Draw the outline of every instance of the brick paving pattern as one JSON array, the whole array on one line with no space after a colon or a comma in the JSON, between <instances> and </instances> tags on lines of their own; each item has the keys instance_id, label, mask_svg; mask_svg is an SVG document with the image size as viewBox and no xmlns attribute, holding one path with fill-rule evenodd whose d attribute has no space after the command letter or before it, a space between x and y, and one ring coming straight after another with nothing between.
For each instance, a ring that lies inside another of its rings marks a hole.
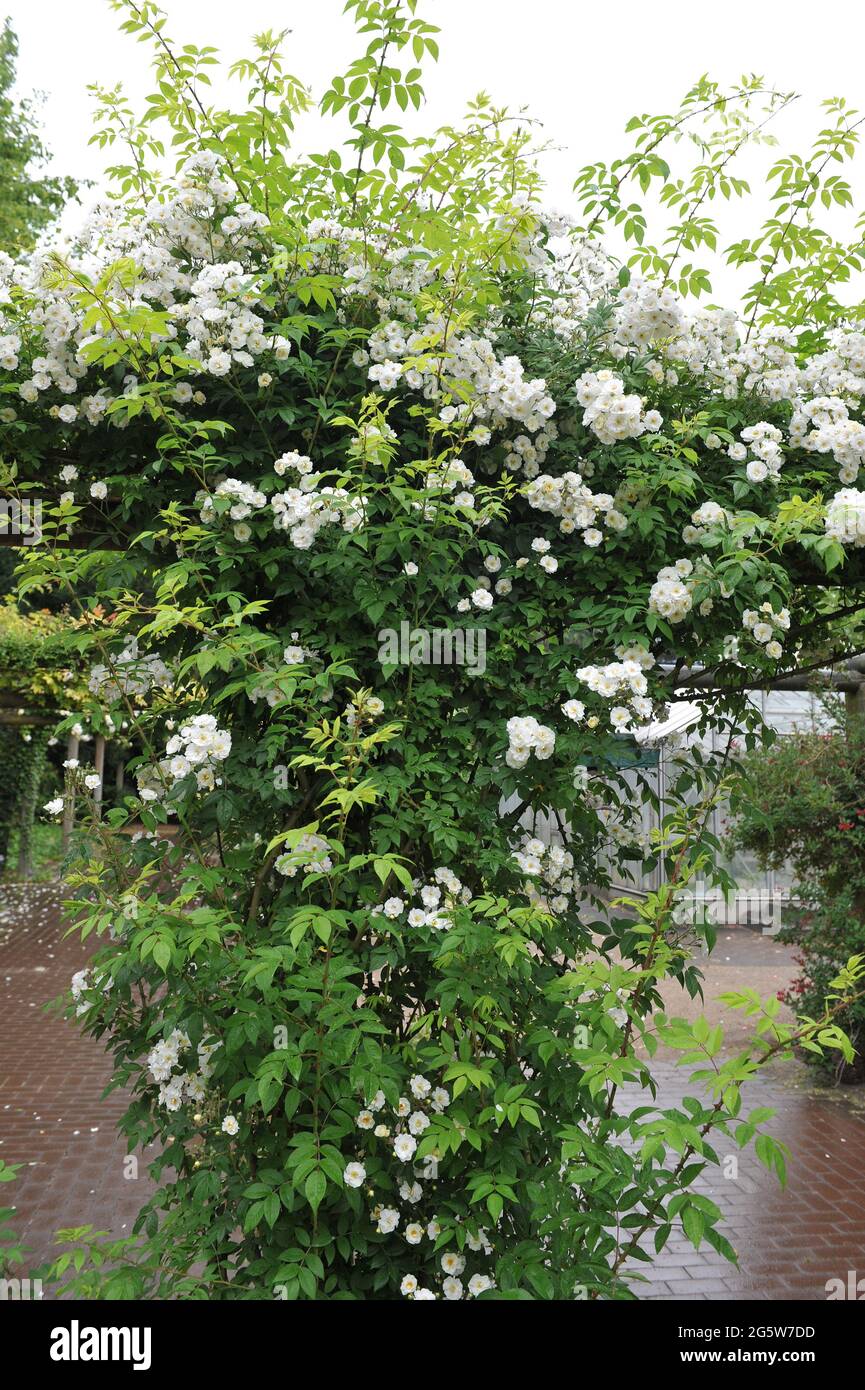
<instances>
[{"instance_id":1,"label":"brick paving pattern","mask_svg":"<svg viewBox=\"0 0 865 1390\"><path fill-rule=\"evenodd\" d=\"M653 1265L636 1265L649 1282L632 1286L640 1299L765 1300L825 1300L828 1279L846 1279L850 1269L865 1276L865 1201L861 1192L865 1159L865 1117L841 1095L815 1096L804 1080L802 1069L782 1066L769 1076L757 1076L743 1093L743 1112L765 1105L777 1111L766 1129L791 1147L786 1189L758 1162L752 1146L741 1150L720 1135L712 1144L720 1158L731 1152L738 1158L738 1177L725 1179L717 1167L708 1168L695 1185L721 1208L724 1218L720 1228L738 1254L736 1267L703 1243L697 1251L681 1231L675 1231ZM671 1061L654 1063L661 1105L674 1106L693 1089ZM645 1103L645 1096L634 1098L634 1105Z\"/></svg>"},{"instance_id":2,"label":"brick paving pattern","mask_svg":"<svg viewBox=\"0 0 865 1390\"><path fill-rule=\"evenodd\" d=\"M67 988L72 974L86 963L89 948L74 937L64 939L54 886L0 886L0 1158L25 1164L16 1182L2 1190L3 1200L16 1205L15 1228L32 1249L32 1266L53 1254L56 1229L89 1223L116 1236L127 1233L146 1196L147 1177L132 1182L123 1177L124 1142L116 1136L116 1123L125 1106L119 1093L100 1099L111 1070L99 1043L81 1036L70 1023L42 1008ZM800 1068L782 1068L750 1085L745 1108L768 1105L778 1110L771 1131L792 1147L787 1190L758 1163L752 1149L738 1151L739 1178L726 1181L715 1169L699 1185L724 1211L723 1231L739 1253L738 1269L706 1247L697 1252L683 1236L675 1233L654 1266L638 1266L649 1282L634 1287L639 1297L653 1299L824 1299L827 1279L846 1279L848 1269L865 1276L865 1202L861 1192L865 1165L865 1117L847 1097L814 1095ZM774 948L727 936L733 946L718 945L719 967L760 952L771 970L780 968ZM670 1061L655 1061L663 1105L676 1105L684 1091L684 1078Z\"/></svg>"},{"instance_id":3,"label":"brick paving pattern","mask_svg":"<svg viewBox=\"0 0 865 1390\"><path fill-rule=\"evenodd\" d=\"M58 913L56 886L0 884L0 1156L8 1163L23 1163L16 1180L0 1189L3 1204L17 1207L11 1226L29 1248L31 1267L57 1254L56 1230L89 1224L116 1237L127 1234L149 1190L142 1162L138 1181L123 1178L126 1145L115 1128L127 1105L121 1092L100 1098L110 1076L110 1062L99 1042L85 1037L56 1012L44 1012L44 1005L68 989L72 974L86 965L91 945L73 936L62 939L65 928Z\"/></svg>"}]
</instances>

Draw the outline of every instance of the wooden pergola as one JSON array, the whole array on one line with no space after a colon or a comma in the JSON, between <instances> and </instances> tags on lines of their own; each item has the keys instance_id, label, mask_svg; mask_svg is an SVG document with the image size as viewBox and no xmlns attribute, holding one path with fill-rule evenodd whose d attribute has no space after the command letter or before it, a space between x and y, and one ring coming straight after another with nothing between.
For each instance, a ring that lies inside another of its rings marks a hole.
<instances>
[{"instance_id":1,"label":"wooden pergola","mask_svg":"<svg viewBox=\"0 0 865 1390\"><path fill-rule=\"evenodd\" d=\"M735 689L745 691L768 690L776 691L811 692L827 691L844 695L847 714L865 714L865 653L846 658L835 667L796 671L772 680L764 680L736 685ZM698 667L685 667L676 671L672 689L683 696L691 693L710 692L719 690L718 677L714 671Z\"/></svg>"}]
</instances>

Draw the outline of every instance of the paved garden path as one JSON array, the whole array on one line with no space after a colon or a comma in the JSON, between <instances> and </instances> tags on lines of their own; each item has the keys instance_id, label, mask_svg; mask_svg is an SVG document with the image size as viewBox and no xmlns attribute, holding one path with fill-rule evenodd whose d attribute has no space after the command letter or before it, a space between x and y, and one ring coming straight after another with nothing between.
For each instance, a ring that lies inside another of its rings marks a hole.
<instances>
[{"instance_id":1,"label":"paved garden path","mask_svg":"<svg viewBox=\"0 0 865 1390\"><path fill-rule=\"evenodd\" d=\"M865 1278L865 1201L862 1178L865 1167L865 1115L838 1091L815 1093L799 1065L777 1067L770 1075L755 1079L745 1092L743 1110L765 1105L777 1111L767 1129L791 1147L787 1189L757 1161L752 1145L743 1151L720 1135L713 1144L720 1157L731 1155L738 1161L734 1176L726 1178L713 1166L695 1185L721 1208L724 1218L721 1228L740 1258L736 1267L703 1244L697 1252L681 1232L675 1232L652 1266L637 1266L649 1283L632 1286L640 1298L679 1299L826 1299L826 1281L837 1277L846 1284L850 1270ZM664 1061L655 1065L662 1103L675 1106L689 1090L674 1063Z\"/></svg>"},{"instance_id":2,"label":"paved garden path","mask_svg":"<svg viewBox=\"0 0 865 1390\"><path fill-rule=\"evenodd\" d=\"M98 1042L86 1039L55 1013L44 1013L43 1005L65 990L73 973L86 962L87 951L74 936L64 939L53 886L0 887L0 1158L25 1164L17 1181L1 1190L3 1199L17 1206L15 1226L32 1250L32 1265L52 1254L56 1229L90 1223L117 1236L128 1232L145 1195L146 1178L124 1179L125 1144L115 1136L115 1124L125 1105L121 1095L100 1099L110 1071ZM640 1266L651 1281L640 1290L641 1297L668 1299L823 1299L828 1278L846 1279L849 1270L865 1279L865 1095L817 1091L799 1065L781 1065L750 1087L749 1106L772 1105L778 1112L772 1131L791 1145L790 1183L785 1192L749 1151L738 1152L738 1177L725 1179L715 1173L702 1187L725 1212L724 1230L740 1255L738 1268L674 1235L654 1267ZM733 1023L733 1044L739 1040L738 1024L715 996L748 983L768 994L787 984L793 971L789 951L742 928L722 932L706 976L707 1015ZM671 1058L656 1062L663 1103L676 1104L684 1083ZM670 1010L686 1011L679 994L669 997Z\"/></svg>"},{"instance_id":3,"label":"paved garden path","mask_svg":"<svg viewBox=\"0 0 865 1390\"><path fill-rule=\"evenodd\" d=\"M138 1180L124 1178L125 1143L116 1133L116 1124L127 1104L120 1092L100 1100L110 1076L110 1064L99 1043L83 1036L57 1012L45 1012L44 1005L68 989L72 974L86 965L89 949L75 936L65 937L58 910L55 885L0 886L0 1157L8 1163L23 1163L16 1180L0 1189L2 1203L17 1206L12 1226L30 1248L32 1267L56 1254L55 1233L59 1228L90 1224L117 1237L129 1233L136 1213L147 1197L145 1164Z\"/></svg>"},{"instance_id":4,"label":"paved garden path","mask_svg":"<svg viewBox=\"0 0 865 1390\"><path fill-rule=\"evenodd\" d=\"M743 1111L767 1105L777 1112L767 1129L791 1148L787 1189L758 1162L752 1146L742 1151L721 1135L713 1145L720 1156L732 1155L737 1161L737 1175L726 1178L713 1166L698 1185L724 1212L723 1231L739 1255L738 1268L703 1244L697 1252L682 1232L675 1233L652 1267L637 1265L650 1282L633 1286L641 1298L680 1299L825 1299L827 1279L847 1280L848 1270L865 1279L865 1087L831 1089L814 1085L811 1073L799 1063L771 1063L743 1092ZM721 930L711 958L700 963L704 974L704 1000L690 1000L674 982L665 984L661 991L670 1014L694 1018L703 1013L712 1025L723 1024L726 1049L738 1050L750 1035L753 1024L717 996L750 987L765 997L786 988L797 973L792 951L769 936L740 926ZM663 1105L677 1105L684 1094L693 1093L671 1052L653 1065ZM779 1017L793 1020L785 1006ZM643 1094L633 1098L633 1105L644 1103Z\"/></svg>"}]
</instances>

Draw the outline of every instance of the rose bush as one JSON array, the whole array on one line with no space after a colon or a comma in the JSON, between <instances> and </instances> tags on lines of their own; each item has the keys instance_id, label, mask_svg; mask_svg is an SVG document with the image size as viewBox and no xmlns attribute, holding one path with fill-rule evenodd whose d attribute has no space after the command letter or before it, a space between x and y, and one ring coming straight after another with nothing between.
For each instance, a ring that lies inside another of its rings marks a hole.
<instances>
[{"instance_id":1,"label":"rose bush","mask_svg":"<svg viewBox=\"0 0 865 1390\"><path fill-rule=\"evenodd\" d=\"M865 723L856 712L847 717L837 714L831 728L803 730L777 741L771 748L755 750L743 763L745 777L731 833L733 843L756 854L761 864L775 869L787 864L792 870L791 902L778 939L796 946L800 974L781 998L800 1012L813 1016L820 1008L836 968L865 945ZM861 1044L865 1011L859 999L839 1019L856 1051L856 1060L804 1048L804 1057L826 1078L848 1082L861 1080Z\"/></svg>"},{"instance_id":2,"label":"rose bush","mask_svg":"<svg viewBox=\"0 0 865 1390\"><path fill-rule=\"evenodd\" d=\"M238 113L206 104L211 49L173 48L154 5L123 3L126 29L153 40L158 87L140 123L117 91L101 92L99 140L129 150L114 167L118 198L93 214L75 255L5 264L2 442L9 489L46 498L43 542L22 558L20 592L49 585L97 594L111 621L81 627L93 668L90 727L124 719L141 748L137 796L100 818L95 802L80 820L68 911L99 942L90 969L74 980L72 1012L115 1056L115 1083L132 1091L123 1129L131 1146L155 1146L156 1187L129 1242L72 1232L90 1253L74 1286L109 1297L632 1297L636 1268L678 1228L732 1257L715 1205L692 1185L723 1143L757 1142L762 1160L783 1173L784 1154L739 1088L795 1035L851 1053L834 1017L863 971L855 960L835 978L825 1012L795 1031L777 1023L777 1001L734 1000L757 1017L752 1047L727 1057L720 1030L666 1018L657 982L673 976L693 995L700 979L674 912L696 873L713 874L707 815L726 791L733 751L682 767L658 832L647 843L622 769L635 735L669 700L685 666L713 676L712 722L731 736L747 722L743 692L831 637L825 594L865 539L865 496L855 486L864 432L865 338L852 327L832 331L834 279L814 293L805 331L791 322L790 276L820 263L801 235L799 259L749 251L762 273L747 325L730 313L685 307L707 278L678 254L713 239L699 210L708 184L723 191L730 154L780 100L751 83L729 95L700 83L675 119L641 120L635 155L577 180L583 223L545 211L528 125L480 98L463 125L410 139L387 109L421 105L421 64L437 54L435 31L408 0L352 0L368 48L319 103L350 126L341 149L289 157L293 121L310 101L267 34L234 72L250 89ZM625 199L629 179L668 178L661 142L715 115L702 182L679 193L682 227L675 253L649 249ZM694 1066L694 1096L673 1110L655 1101L651 1060L661 1040ZM601 890L660 862L667 874L661 891L611 909ZM596 233L614 224L640 239L635 276L603 250ZM643 1088L646 1103L629 1113L618 1103L623 1086ZM161 122L179 163L166 172ZM542 813L556 833L534 836Z\"/></svg>"}]
</instances>

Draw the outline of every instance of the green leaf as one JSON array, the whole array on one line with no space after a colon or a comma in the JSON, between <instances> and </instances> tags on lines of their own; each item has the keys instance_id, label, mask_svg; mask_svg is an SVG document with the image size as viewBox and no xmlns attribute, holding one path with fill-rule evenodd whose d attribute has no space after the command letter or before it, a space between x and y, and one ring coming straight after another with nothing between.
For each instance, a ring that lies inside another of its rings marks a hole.
<instances>
[{"instance_id":1,"label":"green leaf","mask_svg":"<svg viewBox=\"0 0 865 1390\"><path fill-rule=\"evenodd\" d=\"M691 1241L695 1248L699 1248L705 1227L705 1220L703 1214L694 1205L688 1205L683 1208L681 1219L686 1234Z\"/></svg>"},{"instance_id":2,"label":"green leaf","mask_svg":"<svg viewBox=\"0 0 865 1390\"><path fill-rule=\"evenodd\" d=\"M324 1173L320 1168L316 1168L307 1177L304 1190L307 1201L315 1214L318 1210L327 1188L327 1180Z\"/></svg>"}]
</instances>

